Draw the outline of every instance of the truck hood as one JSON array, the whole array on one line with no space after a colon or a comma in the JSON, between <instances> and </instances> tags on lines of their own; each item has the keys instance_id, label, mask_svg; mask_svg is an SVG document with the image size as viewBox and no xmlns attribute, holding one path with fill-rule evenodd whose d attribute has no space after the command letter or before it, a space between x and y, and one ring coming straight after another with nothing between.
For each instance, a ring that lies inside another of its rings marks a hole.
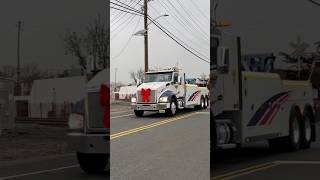
<instances>
[{"instance_id":1,"label":"truck hood","mask_svg":"<svg viewBox=\"0 0 320 180\"><path fill-rule=\"evenodd\" d=\"M103 84L109 85L108 81L109 77L109 72L108 70L110 69L105 69L103 70L97 74L87 83L87 87L91 89L92 88L98 88Z\"/></svg>"},{"instance_id":2,"label":"truck hood","mask_svg":"<svg viewBox=\"0 0 320 180\"><path fill-rule=\"evenodd\" d=\"M138 87L137 89L138 91L142 89L143 88L145 89L150 88L152 90L160 90L166 87L167 84L171 82L150 82L148 83L143 83L139 86Z\"/></svg>"}]
</instances>

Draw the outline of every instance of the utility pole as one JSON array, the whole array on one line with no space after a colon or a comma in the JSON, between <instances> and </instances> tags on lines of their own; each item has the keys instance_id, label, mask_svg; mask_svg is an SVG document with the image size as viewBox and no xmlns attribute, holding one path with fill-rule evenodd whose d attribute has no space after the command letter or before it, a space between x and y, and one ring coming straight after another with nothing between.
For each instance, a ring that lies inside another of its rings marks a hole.
<instances>
[{"instance_id":1,"label":"utility pole","mask_svg":"<svg viewBox=\"0 0 320 180\"><path fill-rule=\"evenodd\" d=\"M148 24L148 0L144 0L144 27L145 31L144 38L145 58L145 72L149 71L148 70L148 26L147 28Z\"/></svg>"},{"instance_id":2,"label":"utility pole","mask_svg":"<svg viewBox=\"0 0 320 180\"><path fill-rule=\"evenodd\" d=\"M17 71L16 88L16 93L14 94L19 95L21 95L20 80L20 72L21 74L20 67L20 45L21 33L21 29L22 21L18 21L17 28L18 28L17 35Z\"/></svg>"},{"instance_id":3,"label":"utility pole","mask_svg":"<svg viewBox=\"0 0 320 180\"><path fill-rule=\"evenodd\" d=\"M114 91L116 91L117 83L117 68L115 68L115 80L114 87L115 85Z\"/></svg>"}]
</instances>

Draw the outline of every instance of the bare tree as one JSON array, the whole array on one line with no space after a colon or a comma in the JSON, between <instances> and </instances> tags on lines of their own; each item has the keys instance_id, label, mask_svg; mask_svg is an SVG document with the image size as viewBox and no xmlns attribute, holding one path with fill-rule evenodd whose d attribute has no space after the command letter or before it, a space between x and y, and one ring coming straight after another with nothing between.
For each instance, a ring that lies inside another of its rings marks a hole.
<instances>
[{"instance_id":1,"label":"bare tree","mask_svg":"<svg viewBox=\"0 0 320 180\"><path fill-rule=\"evenodd\" d=\"M33 81L33 80L45 78L47 76L47 72L40 69L36 63L27 63L21 67L21 80L24 81ZM6 77L10 78L15 79L17 74L16 73L16 66L10 65L6 65L2 67L1 74L2 74Z\"/></svg>"},{"instance_id":2,"label":"bare tree","mask_svg":"<svg viewBox=\"0 0 320 180\"><path fill-rule=\"evenodd\" d=\"M134 81L136 84L141 83L143 82L144 78L144 70L141 68L139 68L136 72L132 71L131 73L130 71L130 76Z\"/></svg>"},{"instance_id":3,"label":"bare tree","mask_svg":"<svg viewBox=\"0 0 320 180\"><path fill-rule=\"evenodd\" d=\"M87 26L85 33L78 33L70 30L66 30L64 40L66 51L66 53L71 54L77 58L80 66L85 70L87 70L87 61L91 57L95 63L94 64L104 68L108 67L109 63L109 44L110 46L109 37L109 27L105 19L104 21L99 14L95 19L93 23Z\"/></svg>"}]
</instances>

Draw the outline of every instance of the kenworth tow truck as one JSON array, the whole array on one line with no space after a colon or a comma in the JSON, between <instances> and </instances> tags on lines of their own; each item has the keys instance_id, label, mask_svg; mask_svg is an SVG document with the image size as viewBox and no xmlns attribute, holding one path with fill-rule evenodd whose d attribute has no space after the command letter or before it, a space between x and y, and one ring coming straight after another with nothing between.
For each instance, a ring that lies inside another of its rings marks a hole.
<instances>
[{"instance_id":1,"label":"kenworth tow truck","mask_svg":"<svg viewBox=\"0 0 320 180\"><path fill-rule=\"evenodd\" d=\"M170 116L174 116L178 109L190 108L194 108L198 109L207 108L209 104L209 92L207 87L200 87L194 84L187 84L186 81L185 74L180 74L179 69L175 67L173 68L146 72L144 82L137 87L137 91L135 96L131 98L131 103L133 107L135 115L139 117L143 116L144 111L152 111L161 113L165 113Z\"/></svg>"},{"instance_id":2,"label":"kenworth tow truck","mask_svg":"<svg viewBox=\"0 0 320 180\"><path fill-rule=\"evenodd\" d=\"M84 99L75 105L69 118L69 127L71 132L68 134L69 144L72 149L76 151L79 164L84 171L88 173L101 173L106 172L109 164L110 140L110 115L109 107L110 103L109 80L109 69L100 68L102 69L93 68L87 75L86 92Z\"/></svg>"},{"instance_id":3,"label":"kenworth tow truck","mask_svg":"<svg viewBox=\"0 0 320 180\"><path fill-rule=\"evenodd\" d=\"M316 122L314 114L313 101L313 93L312 86L309 80L304 81L288 80L283 79L269 67L263 73L263 68L258 71L253 71L242 60L240 38L224 33L219 30L214 30L211 36L210 93L211 133L211 151L214 157L218 149L225 149L237 147L243 144L260 141L268 141L271 148L291 151L295 151L301 148L309 148L312 141L316 140ZM261 64L262 67L267 64Z\"/></svg>"}]
</instances>

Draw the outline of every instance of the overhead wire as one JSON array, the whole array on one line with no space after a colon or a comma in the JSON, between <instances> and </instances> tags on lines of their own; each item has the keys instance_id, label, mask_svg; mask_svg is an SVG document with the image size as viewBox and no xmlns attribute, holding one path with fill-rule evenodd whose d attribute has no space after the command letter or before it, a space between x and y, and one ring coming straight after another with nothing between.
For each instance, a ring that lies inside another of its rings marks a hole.
<instances>
[{"instance_id":1,"label":"overhead wire","mask_svg":"<svg viewBox=\"0 0 320 180\"><path fill-rule=\"evenodd\" d=\"M135 25L133 32L132 30L132 35L130 36L128 40L123 47L119 52L120 53L116 53L118 54L110 58L114 60L115 59L116 59L122 55L122 54L126 49L131 41L133 37L133 34L137 29L141 19L141 17L139 18L138 19L136 26Z\"/></svg>"},{"instance_id":2,"label":"overhead wire","mask_svg":"<svg viewBox=\"0 0 320 180\"><path fill-rule=\"evenodd\" d=\"M200 33L205 37L205 39L209 41L209 34L207 34L201 29L202 28L198 26L196 22L195 24L191 18L189 18L189 19L184 16L183 15L172 3L170 0L166 0L167 3L168 1L168 3L174 10L175 11L179 14L182 19L187 22L187 26L189 26L193 28ZM181 1L177 1L178 3L184 11L185 13L186 11L183 6L182 7L180 3L179 2ZM188 18L189 16L186 12L187 16Z\"/></svg>"},{"instance_id":3,"label":"overhead wire","mask_svg":"<svg viewBox=\"0 0 320 180\"><path fill-rule=\"evenodd\" d=\"M180 18L181 16L181 14L177 14L176 10L172 9L172 7L171 7L165 3L160 1L157 2L167 11L171 13L169 14L174 17L174 18L181 26L183 28L195 37L197 37L201 39L207 44L209 44L209 39L205 37L200 33L196 33L199 31L194 28L195 27L190 26L190 23L186 22L184 19Z\"/></svg>"},{"instance_id":4,"label":"overhead wire","mask_svg":"<svg viewBox=\"0 0 320 180\"><path fill-rule=\"evenodd\" d=\"M148 19L159 29L175 42L187 51L192 54L199 59L205 62L210 63L209 58L205 56L201 53L187 44L171 32L166 28L161 25L161 24L156 21L154 21L148 14ZM127 5L123 6L119 5L120 4L112 3L123 8L127 10L125 11L132 12L139 14L144 14L138 10ZM113 7L112 7L112 8L116 9ZM116 8L119 9L121 8Z\"/></svg>"}]
</instances>

